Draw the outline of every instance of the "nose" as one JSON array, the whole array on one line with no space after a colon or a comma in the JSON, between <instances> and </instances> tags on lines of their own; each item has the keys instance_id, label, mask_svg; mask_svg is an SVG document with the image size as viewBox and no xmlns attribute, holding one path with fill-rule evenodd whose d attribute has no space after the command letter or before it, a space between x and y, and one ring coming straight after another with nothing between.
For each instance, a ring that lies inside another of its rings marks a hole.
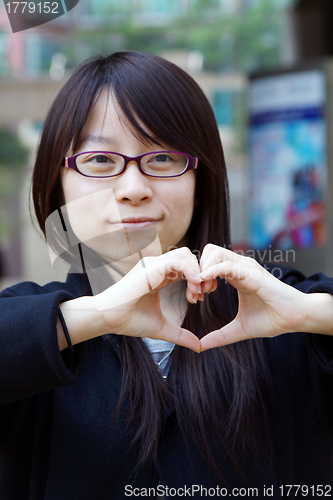
<instances>
[{"instance_id":1,"label":"nose","mask_svg":"<svg viewBox=\"0 0 333 500\"><path fill-rule=\"evenodd\" d=\"M150 184L151 184L151 179L141 173L135 160L128 163L125 172L118 177L115 192L115 196L118 202L129 203L136 205L150 201L153 194Z\"/></svg>"}]
</instances>

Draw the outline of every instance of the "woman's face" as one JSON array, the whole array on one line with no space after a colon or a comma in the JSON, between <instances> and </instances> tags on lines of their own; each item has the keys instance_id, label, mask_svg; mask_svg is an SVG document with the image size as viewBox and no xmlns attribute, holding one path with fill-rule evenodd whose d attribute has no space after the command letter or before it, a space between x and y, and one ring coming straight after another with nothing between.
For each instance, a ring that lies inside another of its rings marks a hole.
<instances>
[{"instance_id":1,"label":"woman's face","mask_svg":"<svg viewBox=\"0 0 333 500\"><path fill-rule=\"evenodd\" d=\"M71 169L62 168L62 183L68 216L72 229L79 240L106 257L119 260L119 255L115 258L112 242L121 241L110 237L125 233L128 241L139 240L145 232L150 240L152 235L157 233L162 253L166 252L170 247L186 245L186 234L192 218L195 194L195 173L192 169L180 177L170 178L154 178L143 175L139 170L136 162L132 161L128 165L124 173L112 178L88 178ZM144 144L133 135L121 110L115 103L114 99L104 91L99 98L93 111L85 127L81 144L75 153L93 151L109 151L121 153L133 157L150 151L173 150L167 145L163 148L155 144Z\"/></svg>"}]
</instances>

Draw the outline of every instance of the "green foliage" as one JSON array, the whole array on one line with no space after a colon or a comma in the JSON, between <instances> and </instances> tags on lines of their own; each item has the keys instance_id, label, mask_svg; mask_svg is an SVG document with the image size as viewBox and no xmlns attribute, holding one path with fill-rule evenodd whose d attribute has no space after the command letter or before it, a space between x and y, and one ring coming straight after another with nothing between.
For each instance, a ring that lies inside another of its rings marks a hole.
<instances>
[{"instance_id":1,"label":"green foliage","mask_svg":"<svg viewBox=\"0 0 333 500\"><path fill-rule=\"evenodd\" d=\"M259 0L252 8L244 6L231 16L222 10L220 0L196 0L184 15L180 8L177 16L166 17L164 23L157 25L142 25L138 20L139 9L132 3L129 10L129 5L126 1L123 8L109 7L109 14L96 30L84 29L74 32L71 47L75 47L75 39L85 43L85 57L90 45L90 55L97 52L108 53L118 50L132 49L158 53L162 50L183 49L202 51L204 58L204 65L206 70L221 71L227 69L248 70L271 67L279 62L279 43L282 31L282 7L285 3L274 0ZM72 53L73 64L77 65L78 50L76 55Z\"/></svg>"},{"instance_id":2,"label":"green foliage","mask_svg":"<svg viewBox=\"0 0 333 500\"><path fill-rule=\"evenodd\" d=\"M25 165L27 161L29 152L27 148L23 145L16 134L9 130L4 128L0 128L0 166L9 167L21 167Z\"/></svg>"},{"instance_id":3,"label":"green foliage","mask_svg":"<svg viewBox=\"0 0 333 500\"><path fill-rule=\"evenodd\" d=\"M219 10L206 7L206 2L202 0L193 13L185 18L177 20L172 28L173 32L178 31L181 45L191 50L199 50L203 53L206 69L217 71L228 69L246 70L267 67L277 64L279 59L279 42L281 34L282 20L282 11L273 0L261 0L251 9L243 9L233 15L227 15Z\"/></svg>"},{"instance_id":4,"label":"green foliage","mask_svg":"<svg viewBox=\"0 0 333 500\"><path fill-rule=\"evenodd\" d=\"M21 184L22 174L22 169L27 163L29 151L20 141L17 135L8 129L0 128L0 243L6 242L17 229L19 222L19 217L17 203L17 198Z\"/></svg>"},{"instance_id":5,"label":"green foliage","mask_svg":"<svg viewBox=\"0 0 333 500\"><path fill-rule=\"evenodd\" d=\"M9 240L12 234L16 232L19 222L19 218L17 206L17 199L20 183L21 176L18 176L18 169L12 169L0 165L0 244L4 243Z\"/></svg>"},{"instance_id":6,"label":"green foliage","mask_svg":"<svg viewBox=\"0 0 333 500\"><path fill-rule=\"evenodd\" d=\"M105 20L100 22L98 29L84 29L74 32L68 55L74 66L86 58L98 52L106 55L118 50L137 50L158 53L164 50L196 50L203 54L204 66L205 70L221 73L226 71L247 72L269 68L279 65L280 40L283 26L283 9L290 0L257 0L251 7L248 1L239 2L239 8L231 14L222 8L222 0L191 0L185 12L180 6L177 14L166 16L160 24L143 24L141 15L144 11L143 2L134 1L128 2L115 2L113 7L109 3L108 14L103 15ZM235 114L233 126L237 139L237 152L246 152L246 104L245 97L241 95L235 105Z\"/></svg>"}]
</instances>

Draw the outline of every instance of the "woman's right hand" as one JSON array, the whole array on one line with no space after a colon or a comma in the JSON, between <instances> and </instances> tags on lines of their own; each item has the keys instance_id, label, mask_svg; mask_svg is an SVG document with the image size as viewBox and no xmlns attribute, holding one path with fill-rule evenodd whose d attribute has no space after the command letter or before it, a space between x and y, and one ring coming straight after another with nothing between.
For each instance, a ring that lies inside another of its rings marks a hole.
<instances>
[{"instance_id":1,"label":"woman's right hand","mask_svg":"<svg viewBox=\"0 0 333 500\"><path fill-rule=\"evenodd\" d=\"M164 316L161 310L158 292L172 282L179 281L184 277L187 281L186 296L188 301L194 303L201 293L201 281L198 261L188 248L182 247L156 257L146 257L140 260L137 265L118 282L94 297L83 297L62 303L61 307L73 344L101 335L109 333L139 337L146 337L164 340L184 346L196 351L200 352L200 341L193 333L170 321Z\"/></svg>"}]
</instances>

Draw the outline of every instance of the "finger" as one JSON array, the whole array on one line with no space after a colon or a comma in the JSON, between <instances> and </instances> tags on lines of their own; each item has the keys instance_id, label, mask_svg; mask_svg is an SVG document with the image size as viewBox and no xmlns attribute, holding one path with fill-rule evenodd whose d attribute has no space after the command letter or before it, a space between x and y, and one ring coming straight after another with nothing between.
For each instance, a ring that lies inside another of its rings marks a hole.
<instances>
[{"instance_id":1,"label":"finger","mask_svg":"<svg viewBox=\"0 0 333 500\"><path fill-rule=\"evenodd\" d=\"M199 276L201 270L197 259L193 253L186 247L181 247L183 248L176 249L166 253L159 257L152 257L144 258L144 261L147 268L151 266L153 267L163 265L166 275L173 275L172 279L176 281L184 277L192 283L199 284L203 281Z\"/></svg>"},{"instance_id":2,"label":"finger","mask_svg":"<svg viewBox=\"0 0 333 500\"><path fill-rule=\"evenodd\" d=\"M198 298L201 295L202 291L201 286L201 282L197 284L194 283L190 281L187 281L187 291L188 289L191 293L193 295ZM186 280L186 275L185 278Z\"/></svg>"},{"instance_id":3,"label":"finger","mask_svg":"<svg viewBox=\"0 0 333 500\"><path fill-rule=\"evenodd\" d=\"M201 271L204 271L213 265L224 261L228 261L242 263L246 265L253 266L257 266L258 264L255 260L247 256L245 256L226 248L211 244L207 244L204 248L200 261L200 265Z\"/></svg>"},{"instance_id":4,"label":"finger","mask_svg":"<svg viewBox=\"0 0 333 500\"><path fill-rule=\"evenodd\" d=\"M185 277L193 294L201 293L201 289L200 284L202 280L199 276L200 270L198 262L196 258L188 248L184 248L176 249L157 257L146 257L142 258L135 268L132 269L129 274L144 270L145 280L150 291L154 290L158 287L163 287L168 285L172 281L178 281Z\"/></svg>"},{"instance_id":5,"label":"finger","mask_svg":"<svg viewBox=\"0 0 333 500\"><path fill-rule=\"evenodd\" d=\"M233 252L222 247L215 245L211 244L207 244L204 248L200 261L200 265L201 271L203 271L215 264L224 261L222 260L227 260L231 261L237 259L237 255Z\"/></svg>"},{"instance_id":6,"label":"finger","mask_svg":"<svg viewBox=\"0 0 333 500\"><path fill-rule=\"evenodd\" d=\"M202 280L200 276L200 269L199 264L195 256L188 248L184 247L175 251L169 252L168 259L168 271L176 275L174 278L175 280L185 278L187 281L187 288L191 293L189 296L191 302L191 294L195 297L198 297L202 293L201 286Z\"/></svg>"},{"instance_id":7,"label":"finger","mask_svg":"<svg viewBox=\"0 0 333 500\"><path fill-rule=\"evenodd\" d=\"M204 281L216 278L218 276L225 279L233 286L239 290L257 291L261 285L261 279L263 276L260 266L256 267L249 266L236 262L225 261L218 264L213 265L205 271L200 274Z\"/></svg>"},{"instance_id":8,"label":"finger","mask_svg":"<svg viewBox=\"0 0 333 500\"><path fill-rule=\"evenodd\" d=\"M208 293L210 293L216 290L217 286L217 280L215 279L210 279L208 280L203 282L201 286L202 292L203 294Z\"/></svg>"},{"instance_id":9,"label":"finger","mask_svg":"<svg viewBox=\"0 0 333 500\"><path fill-rule=\"evenodd\" d=\"M198 296L201 292L201 284L202 280L199 276L200 268L196 258L189 249L184 247L184 248L174 250L161 256L147 257L142 258L135 267L131 269L125 277L116 284L119 289L119 296L116 302L127 303L140 297L150 292L158 290L165 287L172 281L177 281L186 277L189 289L194 296Z\"/></svg>"},{"instance_id":10,"label":"finger","mask_svg":"<svg viewBox=\"0 0 333 500\"><path fill-rule=\"evenodd\" d=\"M197 285L201 284L202 280L199 275L201 271L198 261L196 257L189 249L185 247L186 248L179 249L178 259L175 263L175 266L179 266L183 272L184 276L189 283Z\"/></svg>"},{"instance_id":11,"label":"finger","mask_svg":"<svg viewBox=\"0 0 333 500\"><path fill-rule=\"evenodd\" d=\"M156 339L165 340L181 346L186 347L196 352L200 352L200 341L198 337L188 330L174 324L168 320L166 320L161 330L155 336L151 337Z\"/></svg>"},{"instance_id":12,"label":"finger","mask_svg":"<svg viewBox=\"0 0 333 500\"><path fill-rule=\"evenodd\" d=\"M191 303L197 303L198 297L199 299L199 294L197 293L192 293L192 292L187 285L186 292L186 296L187 300Z\"/></svg>"},{"instance_id":13,"label":"finger","mask_svg":"<svg viewBox=\"0 0 333 500\"><path fill-rule=\"evenodd\" d=\"M200 273L200 277L205 281L212 280L218 277L230 277L241 279L247 276L248 272L247 268L236 263L228 261L225 261L212 265L204 271Z\"/></svg>"},{"instance_id":14,"label":"finger","mask_svg":"<svg viewBox=\"0 0 333 500\"><path fill-rule=\"evenodd\" d=\"M200 346L201 352L209 349L230 344L249 339L248 335L243 330L240 323L235 319L230 323L222 328L218 330L213 331L209 333L200 340Z\"/></svg>"}]
</instances>

